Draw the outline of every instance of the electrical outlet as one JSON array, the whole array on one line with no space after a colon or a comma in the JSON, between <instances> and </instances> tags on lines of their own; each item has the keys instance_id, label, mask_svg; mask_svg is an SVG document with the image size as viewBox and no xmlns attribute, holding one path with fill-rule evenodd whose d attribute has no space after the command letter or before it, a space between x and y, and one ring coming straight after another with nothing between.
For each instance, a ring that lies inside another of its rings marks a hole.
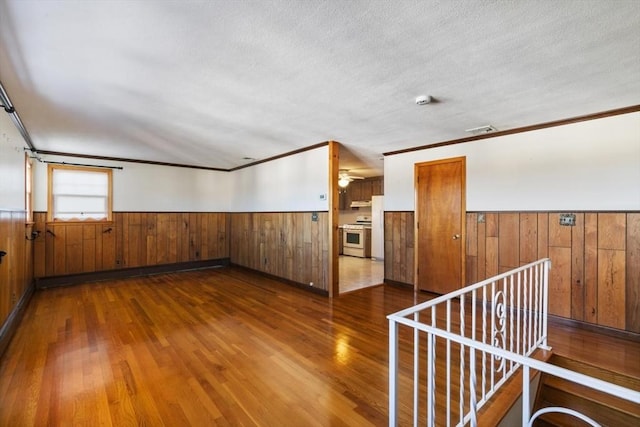
<instances>
[{"instance_id":1,"label":"electrical outlet","mask_svg":"<svg viewBox=\"0 0 640 427\"><path fill-rule=\"evenodd\" d=\"M574 214L560 214L559 219L559 224L562 226L575 226L576 224L576 215Z\"/></svg>"},{"instance_id":2,"label":"electrical outlet","mask_svg":"<svg viewBox=\"0 0 640 427\"><path fill-rule=\"evenodd\" d=\"M321 194L320 193L319 199L323 201L326 200L327 200L327 194L325 193Z\"/></svg>"}]
</instances>

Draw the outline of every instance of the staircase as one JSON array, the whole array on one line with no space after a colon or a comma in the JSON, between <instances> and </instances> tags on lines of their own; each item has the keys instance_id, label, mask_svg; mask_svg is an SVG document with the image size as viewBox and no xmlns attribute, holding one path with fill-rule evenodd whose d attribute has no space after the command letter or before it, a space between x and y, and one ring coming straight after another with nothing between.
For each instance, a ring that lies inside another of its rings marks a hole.
<instances>
[{"instance_id":1,"label":"staircase","mask_svg":"<svg viewBox=\"0 0 640 427\"><path fill-rule=\"evenodd\" d=\"M635 427L640 426L640 405L594 390L548 374L543 374L539 386L533 412L545 407L552 406L570 408L582 413L603 426L620 427L626 426ZM640 379L631 377L582 362L554 354L549 361L549 363L597 378L635 390L640 390ZM550 413L540 416L533 425L539 427L554 426L565 427L585 426L589 425L574 417L565 414L555 413Z\"/></svg>"}]
</instances>

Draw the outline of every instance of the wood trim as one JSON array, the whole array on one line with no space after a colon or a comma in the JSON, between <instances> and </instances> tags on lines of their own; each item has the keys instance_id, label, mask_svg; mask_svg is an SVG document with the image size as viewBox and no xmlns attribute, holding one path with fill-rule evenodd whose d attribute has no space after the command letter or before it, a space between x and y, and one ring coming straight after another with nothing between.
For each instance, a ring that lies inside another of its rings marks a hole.
<instances>
[{"instance_id":1,"label":"wood trim","mask_svg":"<svg viewBox=\"0 0 640 427\"><path fill-rule=\"evenodd\" d=\"M407 283L394 280L386 278L383 279L384 284L406 289L410 289L412 290L414 289L414 285L410 283Z\"/></svg>"},{"instance_id":2,"label":"wood trim","mask_svg":"<svg viewBox=\"0 0 640 427\"><path fill-rule=\"evenodd\" d=\"M250 272L278 282L293 286L300 289L316 294L327 297L331 296L330 295L329 291L315 287L311 287L306 284L298 282L285 278L268 273L248 267L232 263L228 264L237 269L245 270Z\"/></svg>"},{"instance_id":3,"label":"wood trim","mask_svg":"<svg viewBox=\"0 0 640 427\"><path fill-rule=\"evenodd\" d=\"M328 145L335 141L326 141L298 149L267 158L239 166L225 170L231 172L264 163L293 155L312 150Z\"/></svg>"},{"instance_id":4,"label":"wood trim","mask_svg":"<svg viewBox=\"0 0 640 427\"><path fill-rule=\"evenodd\" d=\"M228 172L229 169L216 168L210 167L192 165L173 163L156 161L116 157L92 155L79 153L60 152L56 151L42 150L33 149L32 151L37 154L46 155L60 156L91 159L95 160L112 161L131 163L146 164L162 166L176 167L208 170Z\"/></svg>"},{"instance_id":5,"label":"wood trim","mask_svg":"<svg viewBox=\"0 0 640 427\"><path fill-rule=\"evenodd\" d=\"M207 170L225 172L231 172L282 158L318 148L329 144L331 141L326 141L291 151L267 158L255 161L248 164L227 169L221 168L184 164L137 159L117 157L92 155L79 153L74 153L53 151L32 149L31 151L37 154L45 155L60 156L91 159L95 160L112 161L153 165L185 168Z\"/></svg>"},{"instance_id":6,"label":"wood trim","mask_svg":"<svg viewBox=\"0 0 640 427\"><path fill-rule=\"evenodd\" d=\"M35 279L37 289L44 289L63 286L74 285L82 283L126 278L184 271L220 267L229 265L229 258L185 262L128 268L113 270L84 273L62 276L52 276Z\"/></svg>"},{"instance_id":7,"label":"wood trim","mask_svg":"<svg viewBox=\"0 0 640 427\"><path fill-rule=\"evenodd\" d=\"M600 119L613 116L626 114L640 111L640 105L635 105L627 107L576 117L548 122L485 134L467 137L414 147L383 153L383 156L389 156L439 147L470 142L509 135L571 124L586 121Z\"/></svg>"},{"instance_id":8,"label":"wood trim","mask_svg":"<svg viewBox=\"0 0 640 427\"><path fill-rule=\"evenodd\" d=\"M329 211L328 220L328 229L329 233L328 240L329 245L328 264L328 284L329 297L333 298L339 295L339 233L338 229L339 221L339 204L340 206L338 179L339 171L339 164L340 144L334 141L330 141L328 146L329 150L329 180L328 184L329 194L328 207Z\"/></svg>"}]
</instances>

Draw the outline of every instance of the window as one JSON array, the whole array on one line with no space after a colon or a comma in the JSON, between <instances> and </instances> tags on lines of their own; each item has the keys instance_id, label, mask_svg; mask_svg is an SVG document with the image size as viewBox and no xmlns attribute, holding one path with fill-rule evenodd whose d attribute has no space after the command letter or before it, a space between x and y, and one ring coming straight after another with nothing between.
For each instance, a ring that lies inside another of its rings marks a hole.
<instances>
[{"instance_id":1,"label":"window","mask_svg":"<svg viewBox=\"0 0 640 427\"><path fill-rule=\"evenodd\" d=\"M100 221L111 220L111 193L112 173L111 169L90 168L55 165L49 164L49 184L48 221Z\"/></svg>"}]
</instances>

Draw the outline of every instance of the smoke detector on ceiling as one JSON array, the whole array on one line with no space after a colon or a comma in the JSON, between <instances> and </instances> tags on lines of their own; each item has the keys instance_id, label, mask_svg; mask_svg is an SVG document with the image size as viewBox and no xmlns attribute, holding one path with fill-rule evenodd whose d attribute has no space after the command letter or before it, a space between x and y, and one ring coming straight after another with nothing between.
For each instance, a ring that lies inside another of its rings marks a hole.
<instances>
[{"instance_id":1,"label":"smoke detector on ceiling","mask_svg":"<svg viewBox=\"0 0 640 427\"><path fill-rule=\"evenodd\" d=\"M415 101L417 105L426 105L430 103L431 103L432 100L431 96L427 95L420 95L422 96L418 96Z\"/></svg>"},{"instance_id":2,"label":"smoke detector on ceiling","mask_svg":"<svg viewBox=\"0 0 640 427\"><path fill-rule=\"evenodd\" d=\"M479 127L467 129L465 131L474 135L477 135L495 132L498 130L493 126L491 125L485 125Z\"/></svg>"}]
</instances>

